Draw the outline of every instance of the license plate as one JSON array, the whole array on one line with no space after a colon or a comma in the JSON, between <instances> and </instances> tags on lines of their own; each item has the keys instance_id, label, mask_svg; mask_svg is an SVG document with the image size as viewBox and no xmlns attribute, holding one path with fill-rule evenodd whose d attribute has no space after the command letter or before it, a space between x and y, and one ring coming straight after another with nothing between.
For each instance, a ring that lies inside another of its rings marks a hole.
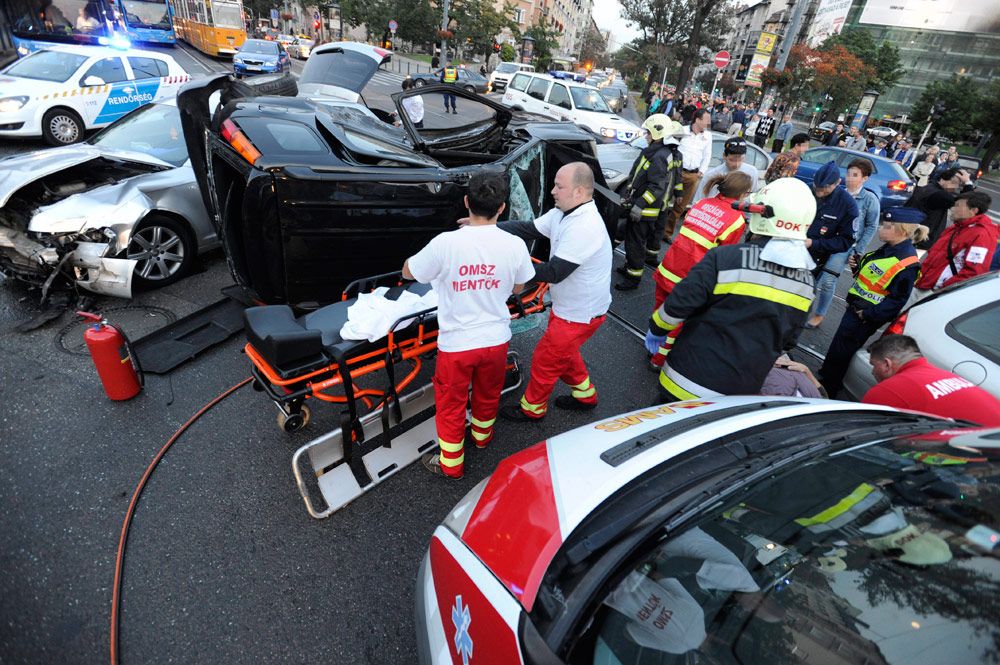
<instances>
[{"instance_id":1,"label":"license plate","mask_svg":"<svg viewBox=\"0 0 1000 665\"><path fill-rule=\"evenodd\" d=\"M247 68L250 71L261 71L261 66L253 65L248 65Z\"/></svg>"}]
</instances>

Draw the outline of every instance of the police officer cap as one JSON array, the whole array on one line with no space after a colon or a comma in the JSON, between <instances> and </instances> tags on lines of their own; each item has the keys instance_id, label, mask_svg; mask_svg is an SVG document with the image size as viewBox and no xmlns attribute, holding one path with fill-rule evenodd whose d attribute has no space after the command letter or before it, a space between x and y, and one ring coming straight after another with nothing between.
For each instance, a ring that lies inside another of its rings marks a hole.
<instances>
[{"instance_id":1,"label":"police officer cap","mask_svg":"<svg viewBox=\"0 0 1000 665\"><path fill-rule=\"evenodd\" d=\"M907 224L923 224L926 219L926 214L919 209L906 207L893 207L882 212L882 220L889 222Z\"/></svg>"},{"instance_id":2,"label":"police officer cap","mask_svg":"<svg viewBox=\"0 0 1000 665\"><path fill-rule=\"evenodd\" d=\"M737 155L746 154L747 150L747 145L744 139L737 137L733 137L726 140L724 146L724 155Z\"/></svg>"},{"instance_id":3,"label":"police officer cap","mask_svg":"<svg viewBox=\"0 0 1000 665\"><path fill-rule=\"evenodd\" d=\"M819 187L823 187L835 184L841 179L841 174L835 162L831 160L819 168L814 175L814 184Z\"/></svg>"}]
</instances>

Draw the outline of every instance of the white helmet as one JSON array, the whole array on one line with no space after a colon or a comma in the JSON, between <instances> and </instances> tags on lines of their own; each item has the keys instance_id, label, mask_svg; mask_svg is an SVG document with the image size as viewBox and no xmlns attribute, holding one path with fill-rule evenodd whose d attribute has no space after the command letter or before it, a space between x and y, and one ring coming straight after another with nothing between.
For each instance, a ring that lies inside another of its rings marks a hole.
<instances>
[{"instance_id":1,"label":"white helmet","mask_svg":"<svg viewBox=\"0 0 1000 665\"><path fill-rule=\"evenodd\" d=\"M768 184L751 196L747 202L739 205L739 209L749 213L748 220L752 234L799 240L806 240L806 234L816 215L816 200L808 185L792 176L778 179Z\"/></svg>"},{"instance_id":2,"label":"white helmet","mask_svg":"<svg viewBox=\"0 0 1000 665\"><path fill-rule=\"evenodd\" d=\"M658 113L650 116L643 122L642 128L650 132L651 140L657 140L676 133L682 129L679 123L670 119L667 115Z\"/></svg>"}]
</instances>

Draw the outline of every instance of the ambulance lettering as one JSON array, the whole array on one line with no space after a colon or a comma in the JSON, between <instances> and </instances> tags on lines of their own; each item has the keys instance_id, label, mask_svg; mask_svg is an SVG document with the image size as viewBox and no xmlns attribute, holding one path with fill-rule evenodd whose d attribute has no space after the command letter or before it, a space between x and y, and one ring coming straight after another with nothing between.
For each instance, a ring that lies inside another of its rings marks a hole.
<instances>
[{"instance_id":1,"label":"ambulance lettering","mask_svg":"<svg viewBox=\"0 0 1000 665\"><path fill-rule=\"evenodd\" d=\"M662 406L652 409L624 416L597 424L593 427L599 431L610 432L616 432L641 423L647 420L652 420L675 413L677 409L692 409L710 405L713 402L688 402L684 403L676 403L671 406Z\"/></svg>"},{"instance_id":2,"label":"ambulance lettering","mask_svg":"<svg viewBox=\"0 0 1000 665\"><path fill-rule=\"evenodd\" d=\"M453 290L457 292L476 290L492 290L501 288L501 281L498 279L491 279L495 272L495 265L491 264L464 264L459 267L459 275L464 277L481 275L487 278L456 280L452 281Z\"/></svg>"},{"instance_id":3,"label":"ambulance lettering","mask_svg":"<svg viewBox=\"0 0 1000 665\"><path fill-rule=\"evenodd\" d=\"M941 397L962 389L974 387L974 384L962 378L951 378L947 379L943 379L924 385L935 400Z\"/></svg>"}]
</instances>

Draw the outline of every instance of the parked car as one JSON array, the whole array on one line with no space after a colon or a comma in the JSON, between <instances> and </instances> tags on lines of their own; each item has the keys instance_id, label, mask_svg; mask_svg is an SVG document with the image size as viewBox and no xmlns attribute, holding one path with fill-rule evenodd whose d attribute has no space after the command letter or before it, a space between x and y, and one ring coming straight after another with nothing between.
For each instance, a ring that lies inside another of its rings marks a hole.
<instances>
[{"instance_id":1,"label":"parked car","mask_svg":"<svg viewBox=\"0 0 1000 665\"><path fill-rule=\"evenodd\" d=\"M1000 652L995 640L1000 601L991 594L967 603L972 589L994 588L1000 509L1000 465L995 454L999 429L985 431L954 421L845 402L766 397L725 397L651 407L595 422L558 435L500 461L492 475L472 488L435 530L417 574L415 605L418 658L423 665L460 663L485 653L491 663L603 664L732 663L878 663L894 665L989 662Z\"/></svg>"},{"instance_id":2,"label":"parked car","mask_svg":"<svg viewBox=\"0 0 1000 665\"><path fill-rule=\"evenodd\" d=\"M557 168L573 160L591 164L598 184L606 185L594 154L593 136L570 123L541 122L521 115L489 99L452 86L426 86L391 96L401 125L394 127L388 114L360 103L360 92L391 53L365 44L342 42L316 47L299 78L298 96L232 100L213 116L205 100L218 89L225 101L233 98L233 81L223 75L194 82L178 96L187 143L203 198L219 233L235 279L261 302L306 305L336 301L346 283L364 276L398 270L405 259L465 214L465 184L473 173L499 167L509 174L512 193L506 215L519 219L532 218L552 206L551 190ZM446 93L459 97L459 115L425 114L422 128L416 128L402 108L402 99L421 94L427 109L442 108L436 97ZM605 220L618 220L617 202L598 198Z\"/></svg>"},{"instance_id":3,"label":"parked car","mask_svg":"<svg viewBox=\"0 0 1000 665\"><path fill-rule=\"evenodd\" d=\"M872 136L884 139L889 139L893 137L898 133L895 129L885 126L876 126L867 129L866 132Z\"/></svg>"},{"instance_id":4,"label":"parked car","mask_svg":"<svg viewBox=\"0 0 1000 665\"><path fill-rule=\"evenodd\" d=\"M234 75L238 78L265 73L282 73L290 70L291 65L289 55L280 41L272 41L257 39L247 39L233 58Z\"/></svg>"},{"instance_id":5,"label":"parked car","mask_svg":"<svg viewBox=\"0 0 1000 665\"><path fill-rule=\"evenodd\" d=\"M42 137L49 145L66 145L82 141L87 130L106 126L146 103L172 98L190 77L171 56L155 51L85 46L53 46L15 61L0 72L0 138Z\"/></svg>"},{"instance_id":6,"label":"parked car","mask_svg":"<svg viewBox=\"0 0 1000 665\"><path fill-rule=\"evenodd\" d=\"M632 140L639 134L639 126L615 114L610 108L598 89L568 80L555 79L545 74L519 72L513 77L502 98L502 103L516 110L522 110L550 117L559 120L569 120L587 128L596 135L609 139L625 142Z\"/></svg>"},{"instance_id":7,"label":"parked car","mask_svg":"<svg viewBox=\"0 0 1000 665\"><path fill-rule=\"evenodd\" d=\"M958 162L960 167L970 174L973 180L977 180L982 177L983 171L980 158L963 155L959 155Z\"/></svg>"},{"instance_id":8,"label":"parked car","mask_svg":"<svg viewBox=\"0 0 1000 665\"><path fill-rule=\"evenodd\" d=\"M644 133L627 143L606 143L597 145L598 158L605 177L612 189L623 195L629 179L629 170L641 151L647 144ZM757 168L759 178L758 182L762 184L764 175L773 159L770 153L749 142L744 162ZM712 154L710 168L722 163L724 145L727 135L717 132L712 132Z\"/></svg>"},{"instance_id":9,"label":"parked car","mask_svg":"<svg viewBox=\"0 0 1000 665\"><path fill-rule=\"evenodd\" d=\"M290 44L286 48L289 55L291 57L302 60L308 59L312 48L315 44L314 40L302 37L298 37Z\"/></svg>"},{"instance_id":10,"label":"parked car","mask_svg":"<svg viewBox=\"0 0 1000 665\"><path fill-rule=\"evenodd\" d=\"M131 297L134 287L158 287L173 283L190 271L197 254L219 245L217 234L208 217L191 166L175 99L143 106L108 127L84 143L0 159L0 273L43 288L46 292L74 286L105 295Z\"/></svg>"},{"instance_id":11,"label":"parked car","mask_svg":"<svg viewBox=\"0 0 1000 665\"><path fill-rule=\"evenodd\" d=\"M504 62L499 64L489 77L490 91L495 92L503 92L514 74L520 71L535 72L534 66L529 64L510 62Z\"/></svg>"},{"instance_id":12,"label":"parked car","mask_svg":"<svg viewBox=\"0 0 1000 665\"><path fill-rule=\"evenodd\" d=\"M878 195L883 209L904 204L912 194L916 183L911 174L895 161L886 157L879 157L872 154L834 147L818 147L807 150L803 155L795 176L810 185L817 170L832 159L840 169L842 179L846 177L847 165L856 158L863 157L873 164L874 172L865 185Z\"/></svg>"},{"instance_id":13,"label":"parked car","mask_svg":"<svg viewBox=\"0 0 1000 665\"><path fill-rule=\"evenodd\" d=\"M1000 300L1000 272L992 272L944 288L911 306L886 328L884 334L906 334L916 340L926 358L934 365L963 377L1000 398ZM875 383L869 362L870 354L863 347L853 357L844 381L844 388L851 397L860 400Z\"/></svg>"},{"instance_id":14,"label":"parked car","mask_svg":"<svg viewBox=\"0 0 1000 665\"><path fill-rule=\"evenodd\" d=\"M628 105L628 99L629 91L627 86L623 80L617 80L608 85L608 89L613 90L618 93L622 100L622 108L626 108Z\"/></svg>"},{"instance_id":15,"label":"parked car","mask_svg":"<svg viewBox=\"0 0 1000 665\"><path fill-rule=\"evenodd\" d=\"M484 94L488 91L489 81L478 72L467 68L458 68L458 80L456 85L470 92ZM439 83L439 77L433 73L418 73L411 76L414 81L415 86L419 87L427 85L433 85Z\"/></svg>"},{"instance_id":16,"label":"parked car","mask_svg":"<svg viewBox=\"0 0 1000 665\"><path fill-rule=\"evenodd\" d=\"M807 133L809 138L818 141L824 145L829 141L833 132L836 128L836 123L827 121L810 128Z\"/></svg>"},{"instance_id":17,"label":"parked car","mask_svg":"<svg viewBox=\"0 0 1000 665\"><path fill-rule=\"evenodd\" d=\"M616 113L621 113L624 107L623 104L623 98L619 95L617 91L609 88L605 88L600 91L602 96L610 109Z\"/></svg>"}]
</instances>

